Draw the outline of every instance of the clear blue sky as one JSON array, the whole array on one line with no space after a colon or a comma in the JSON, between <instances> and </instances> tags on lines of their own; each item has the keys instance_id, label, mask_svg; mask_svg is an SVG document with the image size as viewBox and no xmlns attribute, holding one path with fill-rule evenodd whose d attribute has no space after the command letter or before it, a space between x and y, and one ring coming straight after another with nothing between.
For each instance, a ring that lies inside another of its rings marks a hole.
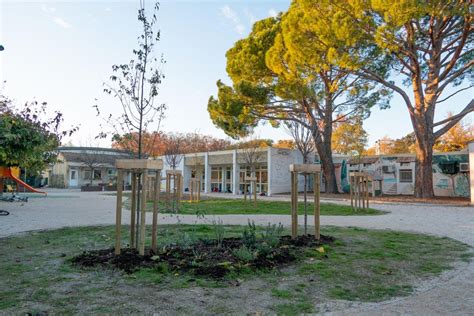
<instances>
[{"instance_id":1,"label":"clear blue sky","mask_svg":"<svg viewBox=\"0 0 474 316\"><path fill-rule=\"evenodd\" d=\"M6 47L0 54L0 78L7 82L4 89L7 95L21 103L29 100L48 101L51 110L61 110L64 114L67 125L80 124L80 131L70 139L75 145L96 142L92 139L98 134L99 121L92 106L96 97L103 112L120 113L120 105L102 92L102 83L107 80L111 72L111 64L127 63L132 56L131 52L136 46L136 38L140 31L136 16L139 1L55 1L51 2L33 1L0 1L0 43ZM162 129L166 131L190 132L195 131L220 137L226 137L223 132L214 127L207 112L207 101L210 95L216 94L216 81L220 78L229 83L225 70L225 53L235 41L247 35L253 22L288 8L290 0L272 1L203 1L199 0L177 1L162 1L158 16L162 39L158 51L163 53L167 62L164 68L166 77L161 88L159 102L167 103L168 109ZM405 106L398 97L393 97L390 110L375 110L363 127L369 132L371 144L386 135L395 139L411 132L411 126ZM443 118L449 110L456 111L463 107L473 96L472 90L460 94L439 108L438 115ZM276 139L289 138L284 131L265 126L258 129L256 134L262 137ZM108 141L100 144L108 147ZM147 5L153 5L152 1L148 0Z\"/></svg>"}]
</instances>

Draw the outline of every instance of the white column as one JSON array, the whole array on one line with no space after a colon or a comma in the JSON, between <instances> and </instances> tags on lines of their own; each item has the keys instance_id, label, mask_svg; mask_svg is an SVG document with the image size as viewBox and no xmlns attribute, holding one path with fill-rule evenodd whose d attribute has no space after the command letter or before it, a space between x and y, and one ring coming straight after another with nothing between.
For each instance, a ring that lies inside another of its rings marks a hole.
<instances>
[{"instance_id":1,"label":"white column","mask_svg":"<svg viewBox=\"0 0 474 316\"><path fill-rule=\"evenodd\" d=\"M232 193L233 195L237 195L239 191L240 181L240 170L237 157L237 150L234 150L233 153L233 165L232 169L233 179L232 178L233 184Z\"/></svg>"},{"instance_id":2,"label":"white column","mask_svg":"<svg viewBox=\"0 0 474 316\"><path fill-rule=\"evenodd\" d=\"M268 147L267 154L267 195L270 196L272 195L271 187L272 179L272 158L271 160L272 154L272 148L270 147Z\"/></svg>"},{"instance_id":3,"label":"white column","mask_svg":"<svg viewBox=\"0 0 474 316\"><path fill-rule=\"evenodd\" d=\"M205 193L209 193L210 191L210 175L211 171L209 167L209 155L206 151L204 158L204 168L205 176L204 191Z\"/></svg>"},{"instance_id":4,"label":"white column","mask_svg":"<svg viewBox=\"0 0 474 316\"><path fill-rule=\"evenodd\" d=\"M469 168L470 190L471 205L474 205L474 142L470 142L468 146L469 152Z\"/></svg>"}]
</instances>

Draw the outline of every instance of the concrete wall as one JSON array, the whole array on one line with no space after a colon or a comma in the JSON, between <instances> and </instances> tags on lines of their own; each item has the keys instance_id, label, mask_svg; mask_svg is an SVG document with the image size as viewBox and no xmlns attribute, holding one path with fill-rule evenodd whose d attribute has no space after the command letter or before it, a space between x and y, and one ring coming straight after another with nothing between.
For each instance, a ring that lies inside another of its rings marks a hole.
<instances>
[{"instance_id":1,"label":"concrete wall","mask_svg":"<svg viewBox=\"0 0 474 316\"><path fill-rule=\"evenodd\" d=\"M269 162L268 168L269 172L269 190L268 195L283 193L288 193L290 190L290 183L291 183L289 167L290 164L302 164L302 157L300 153L296 151L292 150L273 148L269 148L269 152L268 156ZM303 182L301 177L298 187L299 190L303 190Z\"/></svg>"}]
</instances>

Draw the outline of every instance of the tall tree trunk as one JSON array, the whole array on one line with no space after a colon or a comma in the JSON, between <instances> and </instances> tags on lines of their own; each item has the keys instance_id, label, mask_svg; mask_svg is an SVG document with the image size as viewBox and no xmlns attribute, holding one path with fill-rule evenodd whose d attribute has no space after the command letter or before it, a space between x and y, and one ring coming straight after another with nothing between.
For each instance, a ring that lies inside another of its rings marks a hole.
<instances>
[{"instance_id":1,"label":"tall tree trunk","mask_svg":"<svg viewBox=\"0 0 474 316\"><path fill-rule=\"evenodd\" d=\"M417 140L416 145L416 154L415 177L415 187L414 191L415 197L420 198L434 198L433 181L433 173L432 169L433 157L433 145L429 140L421 141Z\"/></svg>"},{"instance_id":2,"label":"tall tree trunk","mask_svg":"<svg viewBox=\"0 0 474 316\"><path fill-rule=\"evenodd\" d=\"M324 124L321 126L320 122L312 122L312 126L311 130L316 149L320 158L322 168L322 172L324 176L325 188L325 193L339 193L337 186L336 178L335 173L335 167L333 161L331 144L332 134L332 115L328 114L330 115L326 115Z\"/></svg>"},{"instance_id":3,"label":"tall tree trunk","mask_svg":"<svg viewBox=\"0 0 474 316\"><path fill-rule=\"evenodd\" d=\"M316 146L321 162L322 167L322 171L324 175L325 185L325 193L339 193L337 187L335 172L335 167L333 161L331 146L327 146L327 144L322 142L316 142Z\"/></svg>"},{"instance_id":4,"label":"tall tree trunk","mask_svg":"<svg viewBox=\"0 0 474 316\"><path fill-rule=\"evenodd\" d=\"M433 126L436 100L436 96L432 93L427 92L423 95L420 85L414 85L415 108L411 117L413 127L416 139L415 148L416 155L415 174L415 182L414 195L418 198L434 198L432 165L433 159L433 149L435 138L433 131ZM414 80L414 84L418 81Z\"/></svg>"}]
</instances>

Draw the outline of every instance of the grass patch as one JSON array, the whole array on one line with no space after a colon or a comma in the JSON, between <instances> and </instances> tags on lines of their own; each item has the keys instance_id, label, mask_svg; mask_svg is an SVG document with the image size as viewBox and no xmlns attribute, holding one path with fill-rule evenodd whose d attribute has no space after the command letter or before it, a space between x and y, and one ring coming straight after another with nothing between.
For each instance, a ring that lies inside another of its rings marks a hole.
<instances>
[{"instance_id":1,"label":"grass patch","mask_svg":"<svg viewBox=\"0 0 474 316\"><path fill-rule=\"evenodd\" d=\"M275 201L261 200L257 202L257 207L254 207L253 202L247 202L242 199L204 199L199 202L192 203L186 200L182 201L178 214L199 215L199 214L208 215L221 215L240 214L249 215L268 214L281 215L290 214L291 208L291 203L284 201ZM381 211L369 208L355 211L350 206L327 203L322 203L320 208L321 215L338 216L382 215L387 213ZM164 203L160 201L160 213L172 213L166 207ZM313 214L313 203L309 201L307 209L309 215ZM300 215L304 215L304 205L301 201L298 206ZM150 201L147 202L147 211L151 211L153 203ZM130 209L130 199L126 199L125 204ZM127 192L124 196L131 196Z\"/></svg>"},{"instance_id":2,"label":"grass patch","mask_svg":"<svg viewBox=\"0 0 474 316\"><path fill-rule=\"evenodd\" d=\"M114 226L68 228L41 232L34 232L19 236L1 239L0 246L0 314L24 314L32 312L46 312L58 314L131 313L148 313L159 312L171 314L181 311L192 311L199 314L214 313L247 313L258 311L287 315L316 312L315 303L333 298L355 301L379 301L410 294L417 282L437 275L453 266L453 262L472 260L472 252L470 247L455 240L419 234L352 228L323 227L322 233L336 238L335 242L320 249L307 249L298 262L281 270L257 271L250 270L239 273L231 273L221 280L215 280L170 270L165 264L149 269L141 269L129 275L114 270L100 269L82 269L72 266L69 261L74 256L88 250L113 247ZM167 225L159 227L159 246L201 238L214 238L214 227L207 225ZM226 237L241 236L245 226L223 226ZM123 244L127 243L129 230L123 229ZM262 233L265 228L257 227L257 233ZM151 238L148 234L148 245Z\"/></svg>"}]
</instances>

